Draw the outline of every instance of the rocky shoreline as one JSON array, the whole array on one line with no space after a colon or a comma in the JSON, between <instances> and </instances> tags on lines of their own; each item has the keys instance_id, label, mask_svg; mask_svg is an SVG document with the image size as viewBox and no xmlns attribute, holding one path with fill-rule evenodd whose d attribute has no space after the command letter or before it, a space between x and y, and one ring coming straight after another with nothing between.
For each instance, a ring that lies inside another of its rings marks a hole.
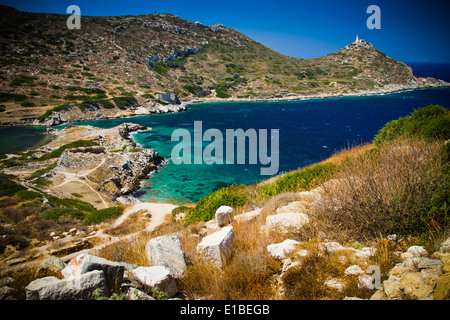
<instances>
[{"instance_id":1,"label":"rocky shoreline","mask_svg":"<svg viewBox=\"0 0 450 320\"><path fill-rule=\"evenodd\" d=\"M58 197L72 197L73 193L80 194L84 200L99 208L105 208L119 204L128 204L136 201L128 195L139 188L141 181L149 177L150 173L158 170L158 166L165 161L155 150L139 148L130 136L130 133L149 129L144 126L132 123L124 123L118 126L108 129L102 129L89 126L70 126L61 130L49 129L53 137L52 141L36 150L33 155L35 160L30 159L25 165L8 168L3 170L5 173L28 179L31 172L36 172L40 170L46 170L44 174L31 180L44 179L47 185L44 191ZM63 148L65 148L57 158L45 160L38 159ZM72 143L88 142L89 146L82 146L72 147Z\"/></svg>"},{"instance_id":2,"label":"rocky shoreline","mask_svg":"<svg viewBox=\"0 0 450 320\"><path fill-rule=\"evenodd\" d=\"M183 101L181 104L172 104L164 105L157 103L146 106L139 104L126 111L112 112L109 110L99 112L99 110L82 112L78 111L66 111L54 112L46 121L42 123L37 119L27 118L14 121L6 121L0 122L0 126L38 126L51 127L68 123L73 123L87 121L123 118L129 118L137 116L166 113L174 113L186 111L191 104L219 102L267 102L290 101L296 101L342 97L349 97L370 96L383 95L408 91L450 87L449 82L428 77L430 78L419 78L409 85L390 84L373 90L360 90L353 92L328 92L313 94L297 94L293 93L283 94L278 94L267 96L256 96L245 98L238 98L234 97L228 98L208 98L208 97Z\"/></svg>"}]
</instances>

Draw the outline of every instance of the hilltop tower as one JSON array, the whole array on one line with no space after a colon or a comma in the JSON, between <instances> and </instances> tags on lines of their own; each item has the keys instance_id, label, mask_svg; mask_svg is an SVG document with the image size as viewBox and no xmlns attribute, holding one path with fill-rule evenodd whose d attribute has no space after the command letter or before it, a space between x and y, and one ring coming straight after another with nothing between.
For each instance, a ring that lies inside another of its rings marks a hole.
<instances>
[{"instance_id":1,"label":"hilltop tower","mask_svg":"<svg viewBox=\"0 0 450 320\"><path fill-rule=\"evenodd\" d=\"M359 39L359 35L357 33L356 39L354 43L363 43L366 42L362 39Z\"/></svg>"}]
</instances>

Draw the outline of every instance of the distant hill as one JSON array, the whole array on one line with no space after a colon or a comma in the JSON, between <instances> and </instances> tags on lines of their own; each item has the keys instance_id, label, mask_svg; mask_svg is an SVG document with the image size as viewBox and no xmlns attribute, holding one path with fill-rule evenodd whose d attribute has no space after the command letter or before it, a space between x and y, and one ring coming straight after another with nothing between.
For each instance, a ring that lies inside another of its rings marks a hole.
<instances>
[{"instance_id":1,"label":"distant hill","mask_svg":"<svg viewBox=\"0 0 450 320\"><path fill-rule=\"evenodd\" d=\"M392 91L422 87L447 85L440 80L417 78L410 67L383 54L368 43L353 43L339 51L317 59L299 59L283 55L266 47L231 28L222 25L206 26L198 22L194 23L170 14L154 14L134 16L99 17L81 16L81 29L69 30L66 25L67 15L21 12L15 8L0 6L0 77L1 81L0 98L0 122L40 119L41 123L54 112L69 112L76 109L70 120L103 116L112 117L133 114L137 106L153 106L165 103L157 99L157 93L174 92L182 101L202 98L269 99L294 99L314 95L343 95L364 92Z\"/></svg>"}]
</instances>

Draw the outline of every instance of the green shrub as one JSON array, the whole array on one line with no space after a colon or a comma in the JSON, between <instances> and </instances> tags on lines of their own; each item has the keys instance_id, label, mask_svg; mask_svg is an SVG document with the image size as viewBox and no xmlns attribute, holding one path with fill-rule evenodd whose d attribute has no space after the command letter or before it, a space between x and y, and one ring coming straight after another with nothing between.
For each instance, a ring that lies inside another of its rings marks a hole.
<instances>
[{"instance_id":1,"label":"green shrub","mask_svg":"<svg viewBox=\"0 0 450 320\"><path fill-rule=\"evenodd\" d=\"M116 105L119 109L124 110L129 107L134 105L138 103L137 99L133 97L116 97L112 99Z\"/></svg>"},{"instance_id":2,"label":"green shrub","mask_svg":"<svg viewBox=\"0 0 450 320\"><path fill-rule=\"evenodd\" d=\"M232 207L241 207L249 200L245 192L245 186L243 185L239 186L234 184L233 185L220 189L208 195L201 199L197 202L196 206L189 211L186 216L186 222L190 223L198 221L207 221L213 218L215 214L215 212L220 206L225 205Z\"/></svg>"},{"instance_id":3,"label":"green shrub","mask_svg":"<svg viewBox=\"0 0 450 320\"><path fill-rule=\"evenodd\" d=\"M150 64L152 69L157 73L164 76L167 76L170 69L167 67L157 62L153 62Z\"/></svg>"},{"instance_id":4,"label":"green shrub","mask_svg":"<svg viewBox=\"0 0 450 320\"><path fill-rule=\"evenodd\" d=\"M57 112L69 110L70 106L69 104L61 104L63 105L59 105L51 109L46 111L43 115L38 118L41 123L45 121L53 112Z\"/></svg>"},{"instance_id":5,"label":"green shrub","mask_svg":"<svg viewBox=\"0 0 450 320\"><path fill-rule=\"evenodd\" d=\"M96 210L93 206L92 204L77 199L63 198L51 198L53 199L49 200L50 204L55 207L63 207L71 209L74 209L85 212L95 212Z\"/></svg>"},{"instance_id":6,"label":"green shrub","mask_svg":"<svg viewBox=\"0 0 450 320\"><path fill-rule=\"evenodd\" d=\"M41 159L49 159L56 158L60 157L63 152L67 149L83 147L97 146L98 144L97 142L88 140L77 140L62 146L48 154L43 156Z\"/></svg>"},{"instance_id":7,"label":"green shrub","mask_svg":"<svg viewBox=\"0 0 450 320\"><path fill-rule=\"evenodd\" d=\"M123 207L111 207L113 208L108 208L94 211L87 216L86 217L83 223L86 225L89 225L98 224L108 219L114 219L122 215L124 210Z\"/></svg>"},{"instance_id":8,"label":"green shrub","mask_svg":"<svg viewBox=\"0 0 450 320\"><path fill-rule=\"evenodd\" d=\"M308 190L329 178L335 170L336 165L332 163L327 163L323 164L317 164L311 167L305 168L301 170L287 173L284 175L278 178L272 183L261 187L259 196L262 198L271 197L286 192L295 192Z\"/></svg>"},{"instance_id":9,"label":"green shrub","mask_svg":"<svg viewBox=\"0 0 450 320\"><path fill-rule=\"evenodd\" d=\"M171 213L173 215L171 216L176 216L178 214L183 212L185 213L189 212L192 208L185 206L181 206L174 208Z\"/></svg>"},{"instance_id":10,"label":"green shrub","mask_svg":"<svg viewBox=\"0 0 450 320\"><path fill-rule=\"evenodd\" d=\"M81 100L85 100L89 99L89 96L83 95L77 95L69 94L62 97L64 98L62 99L70 101Z\"/></svg>"},{"instance_id":11,"label":"green shrub","mask_svg":"<svg viewBox=\"0 0 450 320\"><path fill-rule=\"evenodd\" d=\"M20 185L13 181L12 182L13 177L2 173L0 173L0 197L3 196L12 196L16 193L23 190L26 190L26 188Z\"/></svg>"},{"instance_id":12,"label":"green shrub","mask_svg":"<svg viewBox=\"0 0 450 320\"><path fill-rule=\"evenodd\" d=\"M16 196L23 200L33 200L37 198L43 198L42 194L38 193L38 192L27 190L21 190L16 193Z\"/></svg>"},{"instance_id":13,"label":"green shrub","mask_svg":"<svg viewBox=\"0 0 450 320\"><path fill-rule=\"evenodd\" d=\"M20 75L10 81L10 85L13 86L17 86L25 84L29 85L33 85L34 83L35 77L24 75Z\"/></svg>"},{"instance_id":14,"label":"green shrub","mask_svg":"<svg viewBox=\"0 0 450 320\"><path fill-rule=\"evenodd\" d=\"M16 102L25 101L27 98L27 96L23 94L17 94L6 92L0 92L0 102Z\"/></svg>"},{"instance_id":15,"label":"green shrub","mask_svg":"<svg viewBox=\"0 0 450 320\"><path fill-rule=\"evenodd\" d=\"M47 212L47 213L44 218L44 219L57 221L62 217L69 217L73 219L80 220L84 219L85 215L84 213L78 210L70 208L56 208L58 209L53 209Z\"/></svg>"},{"instance_id":16,"label":"green shrub","mask_svg":"<svg viewBox=\"0 0 450 320\"><path fill-rule=\"evenodd\" d=\"M56 162L55 164L51 164L44 168L38 170L33 173L32 172L31 178L38 178L42 176L46 173L53 169L57 166Z\"/></svg>"},{"instance_id":17,"label":"green shrub","mask_svg":"<svg viewBox=\"0 0 450 320\"><path fill-rule=\"evenodd\" d=\"M20 104L22 107L28 107L26 108L33 107L35 106L35 103L27 101L25 102L24 102Z\"/></svg>"}]
</instances>

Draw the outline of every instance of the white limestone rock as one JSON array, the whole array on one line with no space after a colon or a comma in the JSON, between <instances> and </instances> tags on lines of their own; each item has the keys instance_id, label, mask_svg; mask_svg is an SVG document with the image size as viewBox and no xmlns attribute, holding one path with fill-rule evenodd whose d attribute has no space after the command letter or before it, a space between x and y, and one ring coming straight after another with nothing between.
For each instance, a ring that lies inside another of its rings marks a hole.
<instances>
[{"instance_id":1,"label":"white limestone rock","mask_svg":"<svg viewBox=\"0 0 450 320\"><path fill-rule=\"evenodd\" d=\"M163 266L169 269L172 274L175 278L181 278L186 270L186 265L180 242L177 236L162 236L151 239L147 243L145 249L148 260L151 266Z\"/></svg>"},{"instance_id":2,"label":"white limestone rock","mask_svg":"<svg viewBox=\"0 0 450 320\"><path fill-rule=\"evenodd\" d=\"M279 260L285 259L290 255L295 252L296 248L300 243L297 241L290 239L288 239L280 243L275 244L271 244L267 246L267 249L270 255Z\"/></svg>"},{"instance_id":3,"label":"white limestone rock","mask_svg":"<svg viewBox=\"0 0 450 320\"><path fill-rule=\"evenodd\" d=\"M218 267L222 267L227 257L231 253L232 247L232 242L235 236L233 226L228 226L221 229L221 230L203 238L201 242L197 246L197 251L201 253L203 256L211 261Z\"/></svg>"},{"instance_id":4,"label":"white limestone rock","mask_svg":"<svg viewBox=\"0 0 450 320\"><path fill-rule=\"evenodd\" d=\"M177 285L175 279L168 268L161 266L154 266L150 267L139 267L131 271L132 278L138 282L146 293L151 295L153 288L157 288L161 291L167 293L169 298L173 297L178 291Z\"/></svg>"},{"instance_id":5,"label":"white limestone rock","mask_svg":"<svg viewBox=\"0 0 450 320\"><path fill-rule=\"evenodd\" d=\"M100 289L104 295L107 295L106 282L103 271L96 270L87 273L79 274L68 279L61 279L51 276L37 279L31 282L26 288L26 300L87 300L94 299L93 293L96 289Z\"/></svg>"},{"instance_id":6,"label":"white limestone rock","mask_svg":"<svg viewBox=\"0 0 450 320\"><path fill-rule=\"evenodd\" d=\"M225 225L229 223L231 223L232 220L233 208L232 208L228 206L221 206L216 210L215 214L215 218L216 222L219 227L223 227Z\"/></svg>"},{"instance_id":7,"label":"white limestone rock","mask_svg":"<svg viewBox=\"0 0 450 320\"><path fill-rule=\"evenodd\" d=\"M279 230L284 233L288 232L293 231L293 232L298 231L305 225L309 223L309 216L306 214L298 212L286 212L288 213L283 213L272 215L266 216L266 230L270 231L275 229Z\"/></svg>"}]
</instances>

